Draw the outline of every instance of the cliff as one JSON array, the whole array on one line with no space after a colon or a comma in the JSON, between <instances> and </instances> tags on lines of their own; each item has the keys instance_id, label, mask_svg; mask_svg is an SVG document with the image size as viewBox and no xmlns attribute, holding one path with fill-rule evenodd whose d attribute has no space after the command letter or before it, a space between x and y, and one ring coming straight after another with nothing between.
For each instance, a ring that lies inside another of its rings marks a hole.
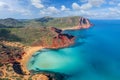
<instances>
[{"instance_id":1,"label":"cliff","mask_svg":"<svg viewBox=\"0 0 120 80\"><path fill-rule=\"evenodd\" d=\"M79 23L78 29L85 28L89 28L91 25L92 27L92 25L88 19L81 17L80 16Z\"/></svg>"},{"instance_id":2,"label":"cliff","mask_svg":"<svg viewBox=\"0 0 120 80\"><path fill-rule=\"evenodd\" d=\"M51 28L52 32L53 32L57 35L54 37L53 37L51 46L47 47L50 48L60 48L69 46L73 44L74 42L75 37L71 35L62 33L62 31L63 30L59 29L53 27Z\"/></svg>"},{"instance_id":3,"label":"cliff","mask_svg":"<svg viewBox=\"0 0 120 80\"><path fill-rule=\"evenodd\" d=\"M53 27L49 28L49 29L51 33L52 34L53 34L49 39L44 37L43 38L41 42L39 41L32 44L32 46L43 46L44 48L55 49L66 47L70 46L70 45L74 44L74 41L75 37L71 35L67 34L65 34L64 35L63 30Z\"/></svg>"}]
</instances>

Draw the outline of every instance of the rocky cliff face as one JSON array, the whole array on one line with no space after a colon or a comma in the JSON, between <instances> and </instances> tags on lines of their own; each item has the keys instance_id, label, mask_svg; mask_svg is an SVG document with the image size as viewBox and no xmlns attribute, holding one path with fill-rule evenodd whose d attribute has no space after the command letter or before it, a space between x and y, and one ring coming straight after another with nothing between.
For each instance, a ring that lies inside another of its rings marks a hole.
<instances>
[{"instance_id":1,"label":"rocky cliff face","mask_svg":"<svg viewBox=\"0 0 120 80\"><path fill-rule=\"evenodd\" d=\"M81 17L80 17L79 21L79 25L78 29L84 28L82 29L86 28L89 28L91 25L92 27L92 25L88 19Z\"/></svg>"},{"instance_id":2,"label":"rocky cliff face","mask_svg":"<svg viewBox=\"0 0 120 80\"><path fill-rule=\"evenodd\" d=\"M51 41L51 44L49 45L44 45L43 43L43 46L47 48L56 49L66 47L72 45L74 42L75 37L71 35L62 33L62 30L61 29L57 29L57 28L52 27L50 28L51 32L52 32L56 35L54 36L53 37Z\"/></svg>"}]
</instances>

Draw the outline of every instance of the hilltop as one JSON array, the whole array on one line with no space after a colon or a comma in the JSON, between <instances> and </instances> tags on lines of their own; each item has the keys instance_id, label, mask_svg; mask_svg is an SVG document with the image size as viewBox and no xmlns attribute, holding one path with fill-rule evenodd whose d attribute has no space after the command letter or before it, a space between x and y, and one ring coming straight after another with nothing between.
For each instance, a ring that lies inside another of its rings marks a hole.
<instances>
[{"instance_id":1,"label":"hilltop","mask_svg":"<svg viewBox=\"0 0 120 80\"><path fill-rule=\"evenodd\" d=\"M11 18L7 18L5 19L0 19L0 28L9 27L22 27L23 26L23 22L16 19Z\"/></svg>"},{"instance_id":2,"label":"hilltop","mask_svg":"<svg viewBox=\"0 0 120 80\"><path fill-rule=\"evenodd\" d=\"M7 18L5 19L0 19L0 27L3 27L1 28L6 27L48 27L52 26L53 27L64 28L69 27L73 27L77 25L78 25L78 21L80 17L78 16L74 16L72 17L59 17L61 18L57 17L56 18L54 17L45 17L33 19L24 19L26 20L20 19Z\"/></svg>"}]
</instances>

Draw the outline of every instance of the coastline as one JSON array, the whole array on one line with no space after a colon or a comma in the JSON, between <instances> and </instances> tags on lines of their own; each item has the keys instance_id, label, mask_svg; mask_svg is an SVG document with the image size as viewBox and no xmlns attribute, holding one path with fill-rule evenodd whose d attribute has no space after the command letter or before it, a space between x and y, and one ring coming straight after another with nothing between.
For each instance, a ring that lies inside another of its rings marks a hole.
<instances>
[{"instance_id":1,"label":"coastline","mask_svg":"<svg viewBox=\"0 0 120 80\"><path fill-rule=\"evenodd\" d=\"M21 60L20 59L21 66L23 70L23 72L24 70L26 74L29 74L29 70L27 68L27 63L32 56L35 52L44 48L44 47L41 46L33 47L32 46L25 49L26 54L24 55L23 56Z\"/></svg>"},{"instance_id":2,"label":"coastline","mask_svg":"<svg viewBox=\"0 0 120 80\"><path fill-rule=\"evenodd\" d=\"M24 70L26 74L29 74L30 73L28 69L27 68L27 63L34 53L45 48L46 47L40 46L26 46L24 49L25 53L22 58L19 62L21 63L21 68L22 66L23 72ZM77 30L78 28L78 26L76 26L74 27L63 28L60 30L64 30L62 31L67 30ZM59 49L57 48L50 48L53 49Z\"/></svg>"},{"instance_id":3,"label":"coastline","mask_svg":"<svg viewBox=\"0 0 120 80\"><path fill-rule=\"evenodd\" d=\"M26 48L24 50L26 54L24 55L23 56L21 60L20 59L21 66L23 70L23 72L24 70L26 74L29 74L30 73L28 69L27 68L27 63L34 53L47 47L39 46L26 46ZM67 30L79 30L78 27L80 26L76 26L72 27L64 28L61 29L62 31ZM54 48L56 47L50 47L52 48L49 47L47 48L51 49L58 49L63 47ZM63 46L66 47L68 46ZM73 44L74 44L74 43L73 42Z\"/></svg>"},{"instance_id":4,"label":"coastline","mask_svg":"<svg viewBox=\"0 0 120 80\"><path fill-rule=\"evenodd\" d=\"M18 60L15 60L20 63L21 68L24 74L24 79L28 79L29 78L31 73L27 68L27 64L30 59L34 53L45 48L48 48L44 46L39 46L41 45L37 46L26 46L23 44L19 42L12 42L5 41L1 42L9 46L14 46L18 47L23 48L23 49L25 53L25 54L22 55L22 59ZM62 31L67 30L79 30L78 27L79 26L75 26L73 27L63 28L61 29ZM63 47L47 47L50 49L56 49L63 48ZM68 47L70 45L65 45L64 47ZM46 75L42 75L45 77L46 77ZM73 42L73 44L74 44L74 43Z\"/></svg>"},{"instance_id":5,"label":"coastline","mask_svg":"<svg viewBox=\"0 0 120 80\"><path fill-rule=\"evenodd\" d=\"M48 71L47 75L42 73L40 74L33 74L33 72L29 71L27 67L27 65L33 54L36 54L34 53L45 48L47 48L48 44L49 45L48 43L47 46L41 45L37 46L38 45L34 46L30 45L28 46L21 43L23 42L13 42L3 41L3 43L9 46L15 47L22 48L22 51L24 51L24 53L20 55L20 59L16 59L15 62L18 62L20 65L19 64L20 68L19 70L18 66L16 67L17 71L21 70L23 73L18 76L25 75L23 76L24 80L28 80L31 75L33 76L33 75L37 76L32 78L40 77L40 78L44 77L45 78L41 80L47 80L52 77L48 75L52 74L54 73L49 73ZM71 28L69 25L69 27L58 29L60 28L54 28L53 31L55 35L54 37L52 34L53 41L52 39L53 43L51 48L51 46L49 47L48 48L49 49L58 49L68 47L72 44L74 44L74 41L75 37L69 34L65 34L61 32L67 30L79 30L83 28L88 28L91 26L88 24L83 22L83 19L82 22L80 25L72 26ZM13 64L13 62L11 66L13 66L14 72L16 72L16 73L14 73L18 75L16 71L14 68Z\"/></svg>"},{"instance_id":6,"label":"coastline","mask_svg":"<svg viewBox=\"0 0 120 80\"><path fill-rule=\"evenodd\" d=\"M65 30L77 30L78 28L78 26L76 26L72 27L62 28L63 32Z\"/></svg>"}]
</instances>

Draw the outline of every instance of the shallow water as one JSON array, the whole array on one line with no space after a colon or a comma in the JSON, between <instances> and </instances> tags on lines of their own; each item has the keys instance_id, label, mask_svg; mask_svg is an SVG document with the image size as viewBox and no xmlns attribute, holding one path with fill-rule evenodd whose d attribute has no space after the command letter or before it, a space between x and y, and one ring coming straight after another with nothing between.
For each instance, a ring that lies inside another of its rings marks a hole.
<instances>
[{"instance_id":1,"label":"shallow water","mask_svg":"<svg viewBox=\"0 0 120 80\"><path fill-rule=\"evenodd\" d=\"M91 20L91 22L95 25L89 29L85 30L69 31L65 31L65 33L68 33L74 35L76 38L76 42L74 45L67 48L60 49L56 50L44 49L40 51L35 53L28 63L28 66L27 66L29 70L36 70L41 69L41 70L57 72L67 74L72 76L67 79L68 80L120 80L120 20Z\"/></svg>"}]
</instances>

